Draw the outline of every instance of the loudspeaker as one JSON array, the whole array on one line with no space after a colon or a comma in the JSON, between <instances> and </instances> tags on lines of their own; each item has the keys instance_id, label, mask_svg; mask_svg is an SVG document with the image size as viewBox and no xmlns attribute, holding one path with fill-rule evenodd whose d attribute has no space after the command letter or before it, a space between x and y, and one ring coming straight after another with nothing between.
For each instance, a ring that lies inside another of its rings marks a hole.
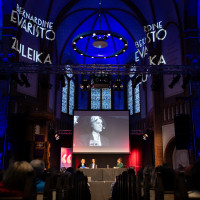
<instances>
[{"instance_id":1,"label":"loudspeaker","mask_svg":"<svg viewBox=\"0 0 200 200\"><path fill-rule=\"evenodd\" d=\"M176 145L176 149L179 150L185 149L189 149L191 140L191 135L190 131L191 127L190 125L191 121L190 122L190 117L191 116L187 115L182 114L184 115L179 115L174 117L175 135Z\"/></svg>"}]
</instances>

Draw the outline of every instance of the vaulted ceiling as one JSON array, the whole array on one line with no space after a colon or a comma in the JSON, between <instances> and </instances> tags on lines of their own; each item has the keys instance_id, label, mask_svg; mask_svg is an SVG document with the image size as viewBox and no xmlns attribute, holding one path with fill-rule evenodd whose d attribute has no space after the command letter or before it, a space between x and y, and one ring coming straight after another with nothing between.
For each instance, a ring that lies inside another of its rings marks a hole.
<instances>
[{"instance_id":1,"label":"vaulted ceiling","mask_svg":"<svg viewBox=\"0 0 200 200\"><path fill-rule=\"evenodd\" d=\"M47 21L52 21L56 36L53 46L54 59L54 63L59 64L65 64L69 63L80 64L125 64L130 61L137 50L135 46L135 42L145 38L144 26L155 23L158 21L162 21L167 23L167 20L178 21L176 6L176 1L170 0L166 0L162 1L158 0L133 0L135 1L127 0L75 0L71 1L67 0L28 0L20 2L26 11L31 13L38 17ZM118 56L104 59L103 57L117 51L124 45L118 38L110 37L106 40L108 46L104 48L95 48L92 44L94 41L92 37L83 38L77 45L78 48L92 55L96 55L102 58L92 58L83 56L72 49L72 42L73 38L82 33L94 30L98 30L100 29L115 32L125 37L128 42L128 47L126 51ZM44 44L47 46L50 44Z\"/></svg>"}]
</instances>

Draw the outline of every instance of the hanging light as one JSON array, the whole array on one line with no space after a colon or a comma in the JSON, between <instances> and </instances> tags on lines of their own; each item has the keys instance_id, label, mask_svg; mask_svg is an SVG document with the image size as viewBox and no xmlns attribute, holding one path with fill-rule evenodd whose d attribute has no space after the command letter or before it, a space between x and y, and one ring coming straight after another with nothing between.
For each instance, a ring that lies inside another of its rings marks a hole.
<instances>
[{"instance_id":1,"label":"hanging light","mask_svg":"<svg viewBox=\"0 0 200 200\"><path fill-rule=\"evenodd\" d=\"M82 33L78 35L74 38L72 42L72 46L73 50L83 56L93 58L108 58L112 57L117 56L125 52L128 47L128 42L126 38L120 34L118 33L106 30L101 30L101 11L102 9L101 4L101 0L99 2L99 14L98 12L99 18L99 30L94 30ZM98 56L94 54L90 53L90 54L85 51L86 50L82 50L76 46L79 46L76 44L80 41L78 40L83 40L84 38L88 38L88 40L91 36L93 40L92 47L100 49L105 48L108 46L108 42L106 41L110 38L108 37L112 37L113 40L116 40L116 38L120 41L118 42L123 42L123 46L120 50L112 52L112 53L108 55L104 55L98 54Z\"/></svg>"},{"instance_id":2,"label":"hanging light","mask_svg":"<svg viewBox=\"0 0 200 200\"><path fill-rule=\"evenodd\" d=\"M176 83L180 80L181 76L179 75L178 75L174 77L173 78L172 82L168 85L169 88L173 88Z\"/></svg>"},{"instance_id":3,"label":"hanging light","mask_svg":"<svg viewBox=\"0 0 200 200\"><path fill-rule=\"evenodd\" d=\"M113 89L119 91L123 89L123 85L120 77L119 76L113 84Z\"/></svg>"},{"instance_id":4,"label":"hanging light","mask_svg":"<svg viewBox=\"0 0 200 200\"><path fill-rule=\"evenodd\" d=\"M81 90L86 90L84 91L90 90L91 86L90 83L88 79L83 79L80 85Z\"/></svg>"}]
</instances>

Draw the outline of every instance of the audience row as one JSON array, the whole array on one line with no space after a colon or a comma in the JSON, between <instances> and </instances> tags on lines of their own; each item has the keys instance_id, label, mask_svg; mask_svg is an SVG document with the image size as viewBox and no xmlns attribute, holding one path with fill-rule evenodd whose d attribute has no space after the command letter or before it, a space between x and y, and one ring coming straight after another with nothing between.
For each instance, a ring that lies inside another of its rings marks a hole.
<instances>
[{"instance_id":1,"label":"audience row","mask_svg":"<svg viewBox=\"0 0 200 200\"><path fill-rule=\"evenodd\" d=\"M80 171L75 171L72 167L68 168L63 168L58 171L50 169L45 170L44 162L41 160L34 160L29 163L25 161L19 161L15 162L5 171L0 173L0 197L23 197L23 199L28 199L32 200L36 199L36 193L43 193L44 199L53 199L52 195L52 191L55 190L57 199L71 199L75 200L82 199L91 199L90 186L88 183L87 177ZM196 161L193 165L186 167L180 166L175 170L174 170L166 164L155 167L142 167L135 176L134 168L129 169L116 177L116 181L111 186L111 195L113 200L137 199L137 200L144 199L144 200L151 199L159 200L164 199L164 194L173 194L176 200L187 199L200 199L200 161ZM154 196L152 197L151 191L154 191Z\"/></svg>"}]
</instances>

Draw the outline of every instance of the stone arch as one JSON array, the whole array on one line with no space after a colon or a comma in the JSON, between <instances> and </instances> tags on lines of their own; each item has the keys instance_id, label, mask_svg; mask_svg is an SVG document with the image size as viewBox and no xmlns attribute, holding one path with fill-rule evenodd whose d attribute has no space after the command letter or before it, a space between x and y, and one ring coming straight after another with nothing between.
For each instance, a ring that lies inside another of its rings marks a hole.
<instances>
[{"instance_id":1,"label":"stone arch","mask_svg":"<svg viewBox=\"0 0 200 200\"><path fill-rule=\"evenodd\" d=\"M172 156L173 158L173 152L175 148L175 136L172 138L171 138L167 145L165 149L164 156L164 162L168 164L169 166L173 168L173 161Z\"/></svg>"}]
</instances>

